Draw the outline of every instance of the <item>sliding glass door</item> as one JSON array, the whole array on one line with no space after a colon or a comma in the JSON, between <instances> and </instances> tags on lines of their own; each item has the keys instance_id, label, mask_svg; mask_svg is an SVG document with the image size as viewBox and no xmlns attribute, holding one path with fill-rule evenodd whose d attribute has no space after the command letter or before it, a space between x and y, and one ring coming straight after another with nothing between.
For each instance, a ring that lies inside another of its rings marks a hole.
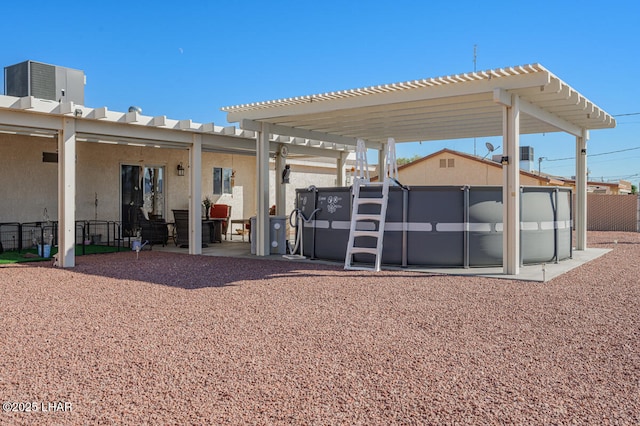
<instances>
[{"instance_id":1,"label":"sliding glass door","mask_svg":"<svg viewBox=\"0 0 640 426\"><path fill-rule=\"evenodd\" d=\"M165 167L159 166L121 165L121 215L123 234L133 236L138 228L138 213L143 206L150 218L165 218Z\"/></svg>"}]
</instances>

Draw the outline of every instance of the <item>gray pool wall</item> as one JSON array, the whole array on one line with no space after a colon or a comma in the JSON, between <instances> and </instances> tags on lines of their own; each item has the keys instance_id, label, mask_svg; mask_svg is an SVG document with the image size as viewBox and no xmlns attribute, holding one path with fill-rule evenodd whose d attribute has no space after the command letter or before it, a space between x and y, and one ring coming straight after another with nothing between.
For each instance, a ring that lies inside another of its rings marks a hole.
<instances>
[{"instance_id":1,"label":"gray pool wall","mask_svg":"<svg viewBox=\"0 0 640 426\"><path fill-rule=\"evenodd\" d=\"M480 267L501 266L503 249L502 186L413 186L405 189L395 186L390 188L383 244L382 264L390 265L444 267ZM556 187L521 187L521 264L550 263L572 257L572 226L571 189ZM304 255L316 259L344 261L349 234L352 202L351 187L314 188L296 189L296 207L308 221L303 228ZM358 246L375 246L375 239L368 237L359 237ZM353 257L355 262L373 262L373 255L359 254ZM376 205L362 205L360 213L376 213ZM376 229L377 222L361 223L359 229ZM360 196L375 195L376 189L363 188Z\"/></svg>"}]
</instances>

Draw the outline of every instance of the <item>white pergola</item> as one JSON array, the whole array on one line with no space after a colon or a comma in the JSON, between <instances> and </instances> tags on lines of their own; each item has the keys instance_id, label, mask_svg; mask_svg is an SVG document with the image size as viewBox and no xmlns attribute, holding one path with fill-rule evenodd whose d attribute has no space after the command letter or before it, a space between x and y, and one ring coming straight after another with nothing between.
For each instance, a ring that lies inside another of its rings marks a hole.
<instances>
[{"instance_id":1,"label":"white pergola","mask_svg":"<svg viewBox=\"0 0 640 426\"><path fill-rule=\"evenodd\" d=\"M145 116L135 112L114 112L105 108L90 108L70 102L58 102L28 97L0 96L0 132L50 138L57 141L58 155L58 231L59 264L63 267L75 267L75 245L76 142L84 142L129 145L146 147L184 149L189 151L189 177L190 181L189 212L189 254L201 254L201 201L202 177L201 152L219 152L252 155L256 154L256 133L250 130L242 130L232 126L217 126L212 123L195 123L190 120L173 120L163 116ZM268 140L261 139L259 146L265 154L278 152L282 144L288 144L290 154L297 155L332 157L340 164L344 163L350 146L322 141L289 137L272 134ZM282 185L277 185L277 194L285 194ZM258 191L268 193L268 186Z\"/></svg>"},{"instance_id":2,"label":"white pergola","mask_svg":"<svg viewBox=\"0 0 640 426\"><path fill-rule=\"evenodd\" d=\"M269 255L268 222L268 152L272 134L290 136L294 147L298 140L317 140L342 146L355 146L356 138L363 138L369 147L384 153L384 145L390 136L397 142L430 141L477 137L503 136L503 249L504 274L519 274L520 245L519 240L520 221L519 190L519 135L564 131L576 137L576 209L574 217L577 236L576 250L586 250L586 148L590 130L616 127L615 119L539 64L521 66L313 95L226 107L229 122L239 122L241 129L256 132L256 147L258 176L257 255Z\"/></svg>"}]
</instances>

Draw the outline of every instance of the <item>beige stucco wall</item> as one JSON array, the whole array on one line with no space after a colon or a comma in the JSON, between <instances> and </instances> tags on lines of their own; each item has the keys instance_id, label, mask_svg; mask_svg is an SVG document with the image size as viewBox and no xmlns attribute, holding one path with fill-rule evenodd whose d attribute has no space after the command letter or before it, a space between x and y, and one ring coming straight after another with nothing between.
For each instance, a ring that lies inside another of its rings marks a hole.
<instances>
[{"instance_id":1,"label":"beige stucco wall","mask_svg":"<svg viewBox=\"0 0 640 426\"><path fill-rule=\"evenodd\" d=\"M173 220L171 210L187 208L189 197L188 150L164 149L94 143L79 142L76 146L77 153L76 184L76 219L81 220L95 219L96 214L95 201L97 195L98 201L97 215L99 220L120 220L120 168L122 164L157 166L165 166L166 219ZM57 143L56 139L0 134L0 213L0 222L26 222L43 220L45 207L51 220L58 220L57 197L57 163L42 163L42 152L57 152ZM202 198L208 195L213 201L232 205L232 216L240 218L255 210L255 157L228 154L202 153ZM237 170L233 193L213 197L213 167L227 167ZM176 167L180 161L187 168L185 177L177 176Z\"/></svg>"},{"instance_id":2,"label":"beige stucco wall","mask_svg":"<svg viewBox=\"0 0 640 426\"><path fill-rule=\"evenodd\" d=\"M248 217L248 214L255 211L256 197L255 193L256 171L256 160L253 156L212 153L202 153L202 168L203 172L202 183L202 188L203 196L209 196L214 203L227 204L232 207L231 214L232 218L243 218ZM213 195L213 167L230 168L236 171L232 193L233 194ZM188 198L182 199L185 209L188 202Z\"/></svg>"},{"instance_id":3,"label":"beige stucco wall","mask_svg":"<svg viewBox=\"0 0 640 426\"><path fill-rule=\"evenodd\" d=\"M288 216L295 208L296 189L305 189L312 185L319 187L333 187L336 183L336 169L324 166L309 166L298 164L290 164L291 169L290 178L290 183L286 185L286 204L285 211ZM275 204L275 185L281 181L281 171L276 174L273 169L274 165L272 162L270 174L270 206Z\"/></svg>"},{"instance_id":4,"label":"beige stucco wall","mask_svg":"<svg viewBox=\"0 0 640 426\"><path fill-rule=\"evenodd\" d=\"M55 152L57 147L57 140L51 138L31 137L16 135L0 134L0 222L26 222L43 220L43 213L45 208L52 219L57 217L57 163L42 163L42 152Z\"/></svg>"},{"instance_id":5,"label":"beige stucco wall","mask_svg":"<svg viewBox=\"0 0 640 426\"><path fill-rule=\"evenodd\" d=\"M98 198L97 216L99 220L121 220L120 215L120 169L123 164L165 167L165 219L173 220L171 209L187 209L189 197L189 156L187 150L151 148L123 145L77 142L76 216L77 220L90 220L96 217L95 199ZM58 220L57 191L58 163L42 163L42 152L57 152L57 140L52 138L31 137L5 134L0 134L0 222L20 222L43 221L45 207L51 220ZM214 202L232 205L232 218L248 218L256 214L256 157L204 152L202 156L202 198L209 196ZM334 186L336 179L335 168L291 164L290 184L286 185L287 214L293 210L295 203L295 189L315 185L319 187ZM213 195L213 167L230 168L236 171L232 194ZM275 204L275 172L271 163L270 205ZM176 167L180 161L186 169L184 177L177 176Z\"/></svg>"},{"instance_id":6,"label":"beige stucco wall","mask_svg":"<svg viewBox=\"0 0 640 426\"><path fill-rule=\"evenodd\" d=\"M406 185L503 185L503 172L501 167L496 167L488 163L473 160L447 152L444 152L399 169L399 181ZM521 185L540 185L537 179L521 174L520 179ZM440 159L448 160L454 159L454 167L440 168Z\"/></svg>"}]
</instances>

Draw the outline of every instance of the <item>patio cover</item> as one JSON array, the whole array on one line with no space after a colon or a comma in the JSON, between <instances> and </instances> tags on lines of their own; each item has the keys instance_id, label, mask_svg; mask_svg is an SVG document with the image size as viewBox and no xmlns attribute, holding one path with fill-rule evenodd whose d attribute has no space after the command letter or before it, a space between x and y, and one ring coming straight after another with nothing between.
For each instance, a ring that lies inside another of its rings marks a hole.
<instances>
[{"instance_id":1,"label":"patio cover","mask_svg":"<svg viewBox=\"0 0 640 426\"><path fill-rule=\"evenodd\" d=\"M158 148L170 148L188 150L189 154L190 204L189 253L201 254L201 245L196 243L201 241L200 203L201 197L201 152L220 152L245 155L256 155L255 132L242 130L232 126L217 126L212 123L196 123L189 120L176 120L161 116L145 116L136 111L124 112L109 111L106 107L92 108L70 102L58 102L31 97L0 96L0 132L56 139L59 157L58 168L58 178L59 264L64 267L73 267L75 263L75 236L76 142L116 144ZM283 144L290 144L289 155L316 156L329 157L341 161L348 155L348 146L309 140L301 141L285 136L274 136L266 145L267 152L276 153Z\"/></svg>"},{"instance_id":2,"label":"patio cover","mask_svg":"<svg viewBox=\"0 0 640 426\"><path fill-rule=\"evenodd\" d=\"M420 80L226 107L228 122L239 122L242 129L256 131L258 135L258 188L268 188L268 156L260 153L260 145L268 143L270 134L327 141L334 143L355 146L357 138L364 138L369 148L383 150L386 139L392 137L398 142L445 140L476 137L503 136L504 176L503 180L504 236L504 273L517 275L519 268L519 164L519 135L563 131L576 137L577 210L575 215L578 251L586 248L586 144L589 129L615 128L615 119L538 63ZM258 196L257 254L268 254L267 221L268 198Z\"/></svg>"}]
</instances>

